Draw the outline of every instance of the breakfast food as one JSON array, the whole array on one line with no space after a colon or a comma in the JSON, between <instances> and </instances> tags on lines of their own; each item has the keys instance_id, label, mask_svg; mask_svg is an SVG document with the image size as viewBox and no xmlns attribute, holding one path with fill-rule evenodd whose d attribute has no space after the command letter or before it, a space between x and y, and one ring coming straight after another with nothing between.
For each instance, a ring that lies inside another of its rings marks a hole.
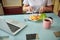
<instances>
[{"instance_id":1,"label":"breakfast food","mask_svg":"<svg viewBox=\"0 0 60 40\"><path fill-rule=\"evenodd\" d=\"M42 14L37 14L33 15L35 14L29 16L29 19L33 21L42 20L48 17L47 16L45 13L40 13Z\"/></svg>"},{"instance_id":2,"label":"breakfast food","mask_svg":"<svg viewBox=\"0 0 60 40\"><path fill-rule=\"evenodd\" d=\"M40 19L40 15L31 15L30 18L32 20L39 20Z\"/></svg>"}]
</instances>

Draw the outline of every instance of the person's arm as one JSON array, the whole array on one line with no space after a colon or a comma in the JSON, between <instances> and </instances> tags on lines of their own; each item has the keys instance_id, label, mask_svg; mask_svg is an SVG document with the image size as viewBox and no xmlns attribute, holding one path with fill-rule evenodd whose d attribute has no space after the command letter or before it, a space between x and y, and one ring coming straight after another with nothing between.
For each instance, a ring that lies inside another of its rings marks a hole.
<instances>
[{"instance_id":1,"label":"person's arm","mask_svg":"<svg viewBox=\"0 0 60 40\"><path fill-rule=\"evenodd\" d=\"M23 11L28 11L32 10L32 7L29 6L29 4L28 0L24 0L23 3Z\"/></svg>"},{"instance_id":2,"label":"person's arm","mask_svg":"<svg viewBox=\"0 0 60 40\"><path fill-rule=\"evenodd\" d=\"M23 5L23 11L28 11L28 5Z\"/></svg>"},{"instance_id":3,"label":"person's arm","mask_svg":"<svg viewBox=\"0 0 60 40\"><path fill-rule=\"evenodd\" d=\"M33 11L33 7L28 5L24 5L23 7L23 11L28 11L32 12Z\"/></svg>"},{"instance_id":4,"label":"person's arm","mask_svg":"<svg viewBox=\"0 0 60 40\"><path fill-rule=\"evenodd\" d=\"M51 11L52 13L53 9L52 5L48 6L46 6L45 9L46 13L47 12Z\"/></svg>"},{"instance_id":5,"label":"person's arm","mask_svg":"<svg viewBox=\"0 0 60 40\"><path fill-rule=\"evenodd\" d=\"M53 10L52 4L51 0L47 0L47 2L46 6L42 6L39 10L41 12L52 12Z\"/></svg>"},{"instance_id":6,"label":"person's arm","mask_svg":"<svg viewBox=\"0 0 60 40\"><path fill-rule=\"evenodd\" d=\"M49 11L53 11L52 0L47 0L46 9L47 13Z\"/></svg>"}]
</instances>

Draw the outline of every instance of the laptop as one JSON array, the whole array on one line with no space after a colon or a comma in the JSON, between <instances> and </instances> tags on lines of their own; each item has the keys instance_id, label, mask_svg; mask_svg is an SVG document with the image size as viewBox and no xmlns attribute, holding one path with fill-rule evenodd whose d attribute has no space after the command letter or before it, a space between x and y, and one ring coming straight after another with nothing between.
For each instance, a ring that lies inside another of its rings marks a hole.
<instances>
[{"instance_id":1,"label":"laptop","mask_svg":"<svg viewBox=\"0 0 60 40\"><path fill-rule=\"evenodd\" d=\"M0 29L4 31L13 35L15 35L16 34L24 28L26 27L26 23L24 23L14 20L10 19L6 19L6 20L2 18L0 18Z\"/></svg>"}]
</instances>

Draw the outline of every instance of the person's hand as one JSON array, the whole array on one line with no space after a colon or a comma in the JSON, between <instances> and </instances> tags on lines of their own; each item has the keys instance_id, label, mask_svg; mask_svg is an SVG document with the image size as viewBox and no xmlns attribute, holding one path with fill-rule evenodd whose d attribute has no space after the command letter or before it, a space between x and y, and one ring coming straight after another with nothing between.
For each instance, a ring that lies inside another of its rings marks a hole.
<instances>
[{"instance_id":1,"label":"person's hand","mask_svg":"<svg viewBox=\"0 0 60 40\"><path fill-rule=\"evenodd\" d=\"M46 11L46 7L40 7L39 12L41 12L41 13Z\"/></svg>"},{"instance_id":2,"label":"person's hand","mask_svg":"<svg viewBox=\"0 0 60 40\"><path fill-rule=\"evenodd\" d=\"M32 6L28 6L27 9L28 11L32 12L33 11L33 7Z\"/></svg>"}]
</instances>

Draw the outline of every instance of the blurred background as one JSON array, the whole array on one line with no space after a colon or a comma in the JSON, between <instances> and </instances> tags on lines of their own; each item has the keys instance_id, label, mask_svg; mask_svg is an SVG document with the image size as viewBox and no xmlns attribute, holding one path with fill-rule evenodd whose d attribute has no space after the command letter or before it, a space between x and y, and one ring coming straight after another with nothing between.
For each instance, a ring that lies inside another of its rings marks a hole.
<instances>
[{"instance_id":1,"label":"blurred background","mask_svg":"<svg viewBox=\"0 0 60 40\"><path fill-rule=\"evenodd\" d=\"M0 15L8 15L19 14L23 14L24 12L22 9L23 4L23 0L0 0ZM52 7L53 5L53 11L56 15L60 16L60 0L52 0L53 4Z\"/></svg>"}]
</instances>

